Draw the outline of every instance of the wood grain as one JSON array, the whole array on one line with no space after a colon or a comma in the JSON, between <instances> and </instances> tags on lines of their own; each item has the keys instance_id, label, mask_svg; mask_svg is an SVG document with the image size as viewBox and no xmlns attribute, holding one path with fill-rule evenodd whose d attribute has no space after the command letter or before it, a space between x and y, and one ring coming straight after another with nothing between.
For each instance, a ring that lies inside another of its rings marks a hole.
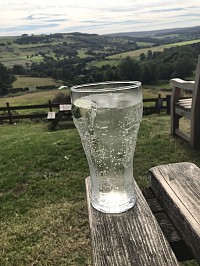
<instances>
[{"instance_id":1,"label":"wood grain","mask_svg":"<svg viewBox=\"0 0 200 266\"><path fill-rule=\"evenodd\" d=\"M172 86L171 107L170 113L171 112L171 135L177 135L189 141L191 145L194 149L200 150L200 125L199 121L200 113L200 56L199 54L197 65L195 77L195 81L187 81L177 78L169 80ZM189 138L185 137L185 134L181 134L179 127L179 121L181 117L185 117L191 120L190 136ZM192 90L192 98L188 99L180 99L181 95L181 90Z\"/></svg>"},{"instance_id":2,"label":"wood grain","mask_svg":"<svg viewBox=\"0 0 200 266\"><path fill-rule=\"evenodd\" d=\"M178 230L181 236L184 240L191 250L195 258L200 262L200 169L193 163L186 162L184 163L178 163L174 164L162 165L155 167L151 168L149 171L151 186L157 196L161 202L165 210L171 219Z\"/></svg>"},{"instance_id":3,"label":"wood grain","mask_svg":"<svg viewBox=\"0 0 200 266\"><path fill-rule=\"evenodd\" d=\"M106 214L98 211L93 208L90 203L90 179L86 178L86 183L88 210L92 244L93 265L97 266L128 266L130 265L145 266L149 265L154 266L171 266L179 265L172 250L169 245L149 207L137 185L136 186L137 203L133 208L126 212L121 214Z\"/></svg>"}]
</instances>

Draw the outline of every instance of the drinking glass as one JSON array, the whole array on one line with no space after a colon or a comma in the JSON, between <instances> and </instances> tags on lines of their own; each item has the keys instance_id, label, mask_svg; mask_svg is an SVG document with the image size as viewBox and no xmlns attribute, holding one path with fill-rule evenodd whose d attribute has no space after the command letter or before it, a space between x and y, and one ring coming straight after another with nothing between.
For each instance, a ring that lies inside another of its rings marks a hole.
<instances>
[{"instance_id":1,"label":"drinking glass","mask_svg":"<svg viewBox=\"0 0 200 266\"><path fill-rule=\"evenodd\" d=\"M94 208L105 213L121 213L133 207L136 201L134 185L133 168L133 160L137 137L143 111L141 85L140 81L125 81L117 82L113 81L79 85L71 87L72 113L74 123L79 133L89 166L91 187L91 203Z\"/></svg>"}]
</instances>

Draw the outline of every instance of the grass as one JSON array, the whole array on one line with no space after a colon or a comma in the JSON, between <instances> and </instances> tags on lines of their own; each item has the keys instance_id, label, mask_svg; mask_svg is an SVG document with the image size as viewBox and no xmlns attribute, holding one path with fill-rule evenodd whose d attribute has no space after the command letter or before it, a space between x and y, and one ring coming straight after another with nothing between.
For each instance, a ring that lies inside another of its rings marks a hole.
<instances>
[{"instance_id":1,"label":"grass","mask_svg":"<svg viewBox=\"0 0 200 266\"><path fill-rule=\"evenodd\" d=\"M82 147L81 142L76 129L49 131L46 123L38 124L18 124L14 126L0 126L0 133L0 207L1 211L0 222L0 266L18 265L22 266L27 265L91 265L90 235L89 231L84 180L89 173L87 162ZM195 162L200 168L200 153L193 150L187 142L170 136L170 117L165 115L154 115L143 118L139 133L134 162L134 175L140 187L148 186L147 173L149 168L159 164L187 161ZM198 265L189 263L188 265Z\"/></svg>"},{"instance_id":2,"label":"grass","mask_svg":"<svg viewBox=\"0 0 200 266\"><path fill-rule=\"evenodd\" d=\"M13 82L13 88L20 88L32 86L52 86L50 85L60 86L61 82L58 82L54 80L54 79L50 77L46 78L33 77L27 76L22 76L18 75L16 76L17 80Z\"/></svg>"},{"instance_id":3,"label":"grass","mask_svg":"<svg viewBox=\"0 0 200 266\"><path fill-rule=\"evenodd\" d=\"M43 104L48 103L48 100L52 100L59 92L57 89L56 90L44 91L40 91L32 93L28 93L13 97L8 97L0 98L0 106L2 106L2 107L6 105L6 102L9 102L11 106L13 105L18 106L39 104Z\"/></svg>"},{"instance_id":4,"label":"grass","mask_svg":"<svg viewBox=\"0 0 200 266\"><path fill-rule=\"evenodd\" d=\"M161 52L166 48L174 47L179 46L181 46L194 43L200 42L199 38L198 40L194 40L181 42L169 44L157 46L153 47L143 48L127 52L117 54L110 56L107 57L107 59L116 60L116 59L120 60L129 56L133 58L139 58L140 54L142 53L147 54L149 49L150 50L153 52L159 51Z\"/></svg>"},{"instance_id":5,"label":"grass","mask_svg":"<svg viewBox=\"0 0 200 266\"><path fill-rule=\"evenodd\" d=\"M83 48L81 49L80 49L76 52L78 52L78 57L81 58L85 58L90 57L87 53L87 49Z\"/></svg>"}]
</instances>

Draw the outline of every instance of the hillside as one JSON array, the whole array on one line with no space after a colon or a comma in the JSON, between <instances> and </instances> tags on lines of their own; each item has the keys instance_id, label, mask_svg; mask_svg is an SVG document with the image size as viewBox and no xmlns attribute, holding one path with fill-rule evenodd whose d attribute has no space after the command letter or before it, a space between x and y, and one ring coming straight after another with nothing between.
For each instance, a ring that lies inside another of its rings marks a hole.
<instances>
[{"instance_id":1,"label":"hillside","mask_svg":"<svg viewBox=\"0 0 200 266\"><path fill-rule=\"evenodd\" d=\"M99 61L111 55L117 54L130 51L137 50L142 48L156 46L169 44L184 41L190 41L200 39L200 26L198 27L164 30L154 31L129 32L105 35L89 34L85 34L76 32L72 33L61 33L46 35L31 35L23 34L22 36L14 37L0 37L0 62L7 66L11 67L16 64L28 67L33 63L37 64L44 61L45 59L60 60L66 59L70 60L75 58L82 60L88 60L86 62Z\"/></svg>"},{"instance_id":2,"label":"hillside","mask_svg":"<svg viewBox=\"0 0 200 266\"><path fill-rule=\"evenodd\" d=\"M61 85L69 85L96 82L108 80L139 80L145 84L151 85L163 80L169 80L171 77L192 78L196 63L197 55L200 54L200 27L187 29L175 29L168 32L167 30L151 33L145 37L117 36L90 34L85 34L76 32L68 34L66 33L61 33L46 35L29 35L25 34L17 37L0 37L0 63L2 70L8 74L28 77L51 78L55 80L56 87L59 87L58 80ZM1 95L5 95L9 93L16 93L17 91L11 91L12 82L8 85L5 84L10 79L5 79L1 84ZM27 86L31 86L30 79ZM15 77L9 77L14 81Z\"/></svg>"},{"instance_id":3,"label":"hillside","mask_svg":"<svg viewBox=\"0 0 200 266\"><path fill-rule=\"evenodd\" d=\"M110 34L107 35L112 36L116 36L120 37L124 36L129 37L156 37L173 35L186 36L191 36L191 39L194 34L196 39L198 35L199 37L200 35L200 26L195 26L197 27L191 27L179 28L169 29L155 30L149 31L131 32L125 32Z\"/></svg>"}]
</instances>

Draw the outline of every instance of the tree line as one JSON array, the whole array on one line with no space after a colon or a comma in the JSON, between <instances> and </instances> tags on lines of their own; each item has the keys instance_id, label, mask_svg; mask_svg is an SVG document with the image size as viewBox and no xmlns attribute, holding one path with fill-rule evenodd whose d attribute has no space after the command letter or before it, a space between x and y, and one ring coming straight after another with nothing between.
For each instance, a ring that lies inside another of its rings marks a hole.
<instances>
[{"instance_id":1,"label":"tree line","mask_svg":"<svg viewBox=\"0 0 200 266\"><path fill-rule=\"evenodd\" d=\"M42 63L34 63L28 68L16 64L12 69L7 68L0 63L0 95L5 95L15 79L14 75L18 74L19 75L26 74L39 77L51 77L58 80L62 80L69 85L91 82L96 82L112 80L139 80L145 84L150 84L162 80L168 80L174 77L186 78L191 76L196 68L197 58L200 53L200 43L194 43L194 44L166 49L162 52L153 52L150 50L145 54L140 54L140 60L136 60L129 57L122 59L117 66L104 65L101 68L89 65L91 58L89 57L81 59L76 57L69 58L61 60L56 60L52 58L46 57Z\"/></svg>"}]
</instances>

